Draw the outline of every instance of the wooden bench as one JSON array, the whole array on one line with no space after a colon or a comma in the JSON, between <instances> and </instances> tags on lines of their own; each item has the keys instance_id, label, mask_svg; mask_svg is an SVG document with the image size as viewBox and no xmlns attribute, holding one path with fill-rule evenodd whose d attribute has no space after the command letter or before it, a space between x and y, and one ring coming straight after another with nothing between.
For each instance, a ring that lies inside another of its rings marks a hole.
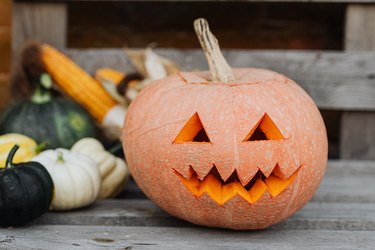
<instances>
[{"instance_id":1,"label":"wooden bench","mask_svg":"<svg viewBox=\"0 0 375 250\"><path fill-rule=\"evenodd\" d=\"M174 218L162 211L147 199L135 199L130 197L141 197L140 191L134 187L134 183L130 183L126 193L128 199L105 200L96 202L93 206L72 212L58 213L51 212L44 215L31 225L23 228L9 229L0 229L0 248L4 248L69 249L94 249L102 247L107 247L111 249L206 249L210 248L219 249L275 249L335 249L373 249L375 242L374 234L375 228L375 167L373 161L354 161L340 160L329 162L326 176L313 199L301 210L289 219L266 230L260 231L240 232L199 227Z\"/></svg>"},{"instance_id":2,"label":"wooden bench","mask_svg":"<svg viewBox=\"0 0 375 250\"><path fill-rule=\"evenodd\" d=\"M114 249L175 249L179 247L185 249L227 248L242 249L252 249L256 248L269 249L277 247L281 249L360 248L373 248L375 241L374 235L375 225L375 162L365 160L375 160L375 52L371 52L375 47L375 1L367 0L352 1L348 0L292 0L287 2L308 2L312 4L324 2L346 4L345 51L282 51L225 50L225 56L233 67L264 67L280 72L295 80L313 97L320 109L342 111L340 134L340 160L329 160L327 175L312 201L290 219L267 230L255 232L236 232L198 227L171 217L144 198L140 190L131 181L121 199L100 201L93 206L80 210L67 213L47 213L30 226L18 229L6 229L0 231L0 248L25 248L32 247L44 249L96 248L107 247ZM13 54L27 40L31 38L49 43L61 49L92 74L99 67L108 66L119 70L131 67L122 49L114 48L71 49L67 47L67 38L69 2L91 2L87 0L76 1L70 0L30 1L14 1L13 30ZM187 49L163 48L156 51L175 61L185 70L208 68L201 52L195 49ZM279 2L274 0L257 2Z\"/></svg>"}]
</instances>

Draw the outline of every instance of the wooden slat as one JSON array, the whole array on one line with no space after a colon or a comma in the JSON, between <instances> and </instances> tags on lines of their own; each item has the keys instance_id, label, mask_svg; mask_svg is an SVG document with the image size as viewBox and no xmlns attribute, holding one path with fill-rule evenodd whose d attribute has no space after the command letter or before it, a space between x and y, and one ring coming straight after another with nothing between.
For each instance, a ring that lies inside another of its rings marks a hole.
<instances>
[{"instance_id":1,"label":"wooden slat","mask_svg":"<svg viewBox=\"0 0 375 250\"><path fill-rule=\"evenodd\" d=\"M374 21L375 5L367 5L353 4L348 6L347 11L347 17L345 37L345 49L351 51L371 51L375 50L375 23Z\"/></svg>"},{"instance_id":2,"label":"wooden slat","mask_svg":"<svg viewBox=\"0 0 375 250\"><path fill-rule=\"evenodd\" d=\"M320 108L344 110L375 110L375 89L374 85L375 69L375 53L350 53L328 52L301 52L269 51L225 50L224 54L232 67L258 67L271 69L286 75L298 82L313 98ZM133 70L121 49L92 49L90 50L67 50L68 55L70 56L90 73L94 73L97 68L102 67L112 67L120 70L131 71ZM200 50L188 50L158 49L157 52L177 62L183 70L207 69L207 65L203 54Z\"/></svg>"},{"instance_id":3,"label":"wooden slat","mask_svg":"<svg viewBox=\"0 0 375 250\"><path fill-rule=\"evenodd\" d=\"M115 226L129 226L180 227L189 227L194 226L187 222L174 218L162 211L148 199L140 200L122 199L120 200L107 200L99 201L90 207L76 211L62 213L50 212L37 219L31 224L46 225L89 225L94 226L98 225ZM375 230L375 203L351 203L329 202L317 202L311 201L303 208L293 216L285 221L272 227L292 230L296 229L303 230L351 230L355 231L362 230Z\"/></svg>"},{"instance_id":4,"label":"wooden slat","mask_svg":"<svg viewBox=\"0 0 375 250\"><path fill-rule=\"evenodd\" d=\"M34 39L52 44L57 47L64 48L66 44L67 20L67 11L66 4L62 3L14 3L13 8L13 22L12 26L13 30L12 39L12 50L13 54L15 56L26 40Z\"/></svg>"},{"instance_id":5,"label":"wooden slat","mask_svg":"<svg viewBox=\"0 0 375 250\"><path fill-rule=\"evenodd\" d=\"M344 112L342 117L341 140L340 150L341 152L341 157L345 159L360 159L375 160L375 113L366 113ZM375 51L375 5L349 5L347 10L346 23L345 46L348 51ZM375 89L375 82L373 78L372 88Z\"/></svg>"},{"instance_id":6,"label":"wooden slat","mask_svg":"<svg viewBox=\"0 0 375 250\"><path fill-rule=\"evenodd\" d=\"M102 249L106 247L110 249L199 249L278 249L282 250L289 249L372 249L375 244L374 231L336 231L314 230L270 230L241 232L206 228L175 228L145 227L113 227L99 226L95 227L79 226L34 226L29 228L13 229L4 229L0 231L0 246L9 249L61 249Z\"/></svg>"},{"instance_id":7,"label":"wooden slat","mask_svg":"<svg viewBox=\"0 0 375 250\"><path fill-rule=\"evenodd\" d=\"M375 160L375 114L370 112L344 112L342 117L341 138L341 157L345 159L362 159Z\"/></svg>"}]
</instances>

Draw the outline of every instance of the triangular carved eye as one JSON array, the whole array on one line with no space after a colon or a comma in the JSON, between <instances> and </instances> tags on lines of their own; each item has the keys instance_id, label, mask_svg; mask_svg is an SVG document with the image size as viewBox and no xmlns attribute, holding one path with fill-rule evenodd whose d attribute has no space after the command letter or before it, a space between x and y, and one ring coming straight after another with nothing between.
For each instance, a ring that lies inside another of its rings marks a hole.
<instances>
[{"instance_id":1,"label":"triangular carved eye","mask_svg":"<svg viewBox=\"0 0 375 250\"><path fill-rule=\"evenodd\" d=\"M195 113L187 122L181 130L174 141L174 143L195 142L199 143L210 142L210 140L204 128L198 113Z\"/></svg>"},{"instance_id":2,"label":"triangular carved eye","mask_svg":"<svg viewBox=\"0 0 375 250\"><path fill-rule=\"evenodd\" d=\"M270 117L266 114L264 114L264 115L252 129L243 141L249 141L270 140L277 140L284 139L283 135L281 133L275 124Z\"/></svg>"}]
</instances>

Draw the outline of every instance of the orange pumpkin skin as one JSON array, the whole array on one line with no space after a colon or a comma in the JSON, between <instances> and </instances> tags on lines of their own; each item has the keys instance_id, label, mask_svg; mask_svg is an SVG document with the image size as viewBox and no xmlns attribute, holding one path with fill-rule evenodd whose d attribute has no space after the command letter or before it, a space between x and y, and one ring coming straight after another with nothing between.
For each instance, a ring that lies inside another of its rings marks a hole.
<instances>
[{"instance_id":1,"label":"orange pumpkin skin","mask_svg":"<svg viewBox=\"0 0 375 250\"><path fill-rule=\"evenodd\" d=\"M262 229L286 219L303 206L313 195L323 178L327 161L327 139L325 127L319 111L310 97L295 83L281 74L262 69L249 68L233 70L236 79L236 83L218 83L208 82L209 72L181 73L155 82L145 89L141 93L129 107L123 130L123 144L128 164L134 179L147 196L163 209L172 215L199 225L236 229ZM224 181L230 177L235 170L241 181L245 184L251 180L259 170L268 177L277 165L277 174L285 179L296 173L290 184L280 193L273 197L268 189L255 202L251 203L238 194L221 204L216 201L206 191L197 196L183 184L182 180L191 178L191 167L196 172L197 178L203 180L214 166ZM197 112L211 143L194 142L176 143L176 138L187 122ZM282 135L283 139L251 141L243 141L266 113L270 117Z\"/></svg>"}]
</instances>

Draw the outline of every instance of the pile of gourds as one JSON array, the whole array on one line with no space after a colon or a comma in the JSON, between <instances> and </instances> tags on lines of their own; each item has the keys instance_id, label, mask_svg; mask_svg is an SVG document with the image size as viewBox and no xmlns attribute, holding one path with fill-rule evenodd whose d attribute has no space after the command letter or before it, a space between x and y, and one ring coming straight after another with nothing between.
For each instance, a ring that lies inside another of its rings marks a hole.
<instances>
[{"instance_id":1,"label":"pile of gourds","mask_svg":"<svg viewBox=\"0 0 375 250\"><path fill-rule=\"evenodd\" d=\"M93 138L84 138L77 141L70 150L61 148L55 149L50 149L40 152L40 147L32 138L19 134L5 134L0 137L0 214L8 219L0 221L0 227L17 226L28 222L38 217L49 209L59 211L71 210L90 205L98 199L110 198L116 196L123 188L129 176L129 172L123 159L117 157L105 150L104 146L97 140Z\"/></svg>"},{"instance_id":2,"label":"pile of gourds","mask_svg":"<svg viewBox=\"0 0 375 250\"><path fill-rule=\"evenodd\" d=\"M75 98L70 99L60 94L56 94L56 81L60 78L55 73L53 81L43 62L38 63L36 59L28 60L32 56L38 58L38 52L30 55L30 51L39 51L39 47L34 45L22 53L23 62L18 73L18 78L24 77L26 84L31 86L31 91L29 95L14 102L0 115L0 216L0 227L16 226L24 224L38 217L48 210L63 211L75 209L90 205L98 199L112 198L118 195L123 189L128 179L130 174L124 160L107 151L101 142L97 138L97 125L94 120L99 121L106 114L105 105L95 102L95 98L89 101L90 107L81 103ZM108 100L107 104L111 106L114 101L104 93L102 101ZM70 66L66 66L67 70L72 70ZM65 81L71 80L67 75ZM98 97L97 93L90 96ZM75 80L68 83L73 85ZM99 105L93 107L94 102ZM92 79L86 74L87 79ZM93 84L90 89L95 89ZM75 94L83 90L79 89Z\"/></svg>"}]
</instances>

